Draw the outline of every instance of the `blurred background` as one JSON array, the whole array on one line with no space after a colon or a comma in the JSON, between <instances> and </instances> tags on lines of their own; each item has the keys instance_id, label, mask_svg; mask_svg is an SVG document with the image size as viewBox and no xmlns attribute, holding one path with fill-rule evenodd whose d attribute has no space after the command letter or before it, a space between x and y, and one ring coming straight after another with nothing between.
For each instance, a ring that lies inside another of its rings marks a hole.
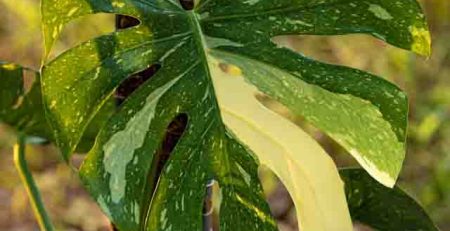
<instances>
[{"instance_id":1,"label":"blurred background","mask_svg":"<svg viewBox=\"0 0 450 231\"><path fill-rule=\"evenodd\" d=\"M372 72L394 82L408 93L410 101L410 120L407 158L398 184L420 202L443 231L450 231L450 0L422 0L433 38L433 54L429 59L421 58L402 50L387 45L368 36L359 35L324 37L318 36L278 37L274 40L282 45L301 52L308 56L325 62L344 65ZM43 195L47 208L58 230L71 231L92 231L109 230L109 222L82 188L75 172L64 164L53 146L28 146L27 158ZM42 38L40 28L39 0L0 0L0 60L18 63L35 69L39 69L42 50ZM0 230L17 231L38 230L26 194L13 164L12 147L15 141L14 133L8 127L0 125ZM88 39L114 30L114 15L99 14L81 19L69 25L56 45L52 55L58 54L79 43ZM298 231L294 208L288 194L281 183L267 170L261 170L261 177L272 212L279 222L282 231ZM265 98L265 103L275 110L291 119L317 139L335 160L338 166L353 166L357 164L341 147L312 127L304 124L303 119L290 115L287 109ZM371 230L358 224L355 230ZM75 161L80 162L83 157L77 155Z\"/></svg>"}]
</instances>

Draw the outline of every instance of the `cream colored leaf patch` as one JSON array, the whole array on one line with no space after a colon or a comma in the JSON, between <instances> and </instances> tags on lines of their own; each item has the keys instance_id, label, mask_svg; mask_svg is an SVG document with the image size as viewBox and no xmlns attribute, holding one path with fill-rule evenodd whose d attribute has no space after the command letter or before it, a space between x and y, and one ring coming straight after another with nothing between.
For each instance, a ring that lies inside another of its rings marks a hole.
<instances>
[{"instance_id":1,"label":"cream colored leaf patch","mask_svg":"<svg viewBox=\"0 0 450 231\"><path fill-rule=\"evenodd\" d=\"M352 230L352 225L346 202L343 184L340 178L336 167L332 160L318 144L308 135L288 120L264 107L255 97L257 89L248 83L240 76L227 74L220 70L217 62L211 62L215 67L211 66L213 82L224 122L229 129L246 145L253 151L260 160L260 164L268 166L285 184L294 201L301 230L306 231L341 231Z\"/></svg>"}]
</instances>

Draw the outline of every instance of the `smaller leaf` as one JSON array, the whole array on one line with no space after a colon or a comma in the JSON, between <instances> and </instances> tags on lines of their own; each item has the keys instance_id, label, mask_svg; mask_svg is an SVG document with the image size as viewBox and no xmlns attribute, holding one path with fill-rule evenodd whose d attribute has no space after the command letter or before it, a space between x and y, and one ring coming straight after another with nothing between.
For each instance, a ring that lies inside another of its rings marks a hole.
<instances>
[{"instance_id":1,"label":"smaller leaf","mask_svg":"<svg viewBox=\"0 0 450 231\"><path fill-rule=\"evenodd\" d=\"M409 230L435 231L439 229L433 223L423 208L413 199L398 187L392 189L385 187L374 180L362 169L345 169L340 171L341 178L344 180L347 199L352 219L370 226L380 231Z\"/></svg>"},{"instance_id":2,"label":"smaller leaf","mask_svg":"<svg viewBox=\"0 0 450 231\"><path fill-rule=\"evenodd\" d=\"M47 126L42 105L39 74L31 70L27 70L33 72L35 79L29 91L25 90L23 77L25 68L15 64L0 62L0 80L2 84L0 91L0 121L7 124L12 127L29 135L50 139L51 137L51 133L48 126Z\"/></svg>"},{"instance_id":3,"label":"smaller leaf","mask_svg":"<svg viewBox=\"0 0 450 231\"><path fill-rule=\"evenodd\" d=\"M0 81L2 85L0 89L0 122L8 125L19 131L23 132L29 136L34 137L34 141L44 139L46 141L53 141L53 136L46 120L42 100L40 77L39 73L15 64L4 62L0 62ZM92 146L99 129L110 114L114 109L114 103L113 99L109 99L87 128L82 140L79 144L76 151L85 153ZM24 72L27 71L32 72L34 79L30 89L28 91L25 89Z\"/></svg>"}]
</instances>

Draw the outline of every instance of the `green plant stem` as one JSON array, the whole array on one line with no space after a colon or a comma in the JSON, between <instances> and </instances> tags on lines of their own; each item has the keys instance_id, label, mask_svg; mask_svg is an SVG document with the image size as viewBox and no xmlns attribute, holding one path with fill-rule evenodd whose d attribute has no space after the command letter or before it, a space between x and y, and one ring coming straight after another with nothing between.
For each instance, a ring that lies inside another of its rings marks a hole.
<instances>
[{"instance_id":1,"label":"green plant stem","mask_svg":"<svg viewBox=\"0 0 450 231\"><path fill-rule=\"evenodd\" d=\"M22 182L26 189L35 215L38 223L42 231L52 231L54 230L49 217L46 211L43 203L41 197L40 193L29 169L25 157L25 149L26 145L25 140L26 138L24 134L18 134L17 142L14 147L14 159L15 165L21 177Z\"/></svg>"}]
</instances>

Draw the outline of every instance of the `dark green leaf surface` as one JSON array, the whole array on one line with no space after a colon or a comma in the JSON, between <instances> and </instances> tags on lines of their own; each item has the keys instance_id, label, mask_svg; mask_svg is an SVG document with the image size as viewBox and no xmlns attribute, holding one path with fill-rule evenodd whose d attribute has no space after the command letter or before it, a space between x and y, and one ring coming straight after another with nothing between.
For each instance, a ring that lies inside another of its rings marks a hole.
<instances>
[{"instance_id":1,"label":"dark green leaf surface","mask_svg":"<svg viewBox=\"0 0 450 231\"><path fill-rule=\"evenodd\" d=\"M385 185L393 186L403 161L407 111L407 97L395 86L375 76L357 70L320 63L288 50L276 47L271 41L272 36L290 34L334 34L367 33L399 47L425 55L429 54L429 33L419 7L414 0L393 1L387 0L351 1L347 0L308 1L296 0L206 0L200 1L193 11L184 11L176 0L143 1L139 0L43 0L42 8L46 55L66 23L81 16L101 12L127 15L140 19L140 25L88 41L68 51L43 67L43 86L46 109L58 143L67 159L75 149L85 129L122 81L156 63L161 64L161 70L128 98L116 114L111 117L101 131L80 172L84 182L103 209L121 230L201 230L202 204L206 182L213 178L219 182L222 191L221 230L274 230L275 226L262 196L256 174L257 162L231 133L223 119L212 81L212 57L237 68L244 78L264 93L279 101L342 144L372 176ZM181 112L189 117L188 126L164 168L150 205L146 193L154 183L147 177L154 155L160 147L168 124Z\"/></svg>"},{"instance_id":2,"label":"dark green leaf surface","mask_svg":"<svg viewBox=\"0 0 450 231\"><path fill-rule=\"evenodd\" d=\"M47 125L44 115L44 110L41 98L40 82L38 73L29 70L35 77L31 87L27 93L24 87L24 68L14 64L0 62L0 78L1 86L0 93L0 122L5 123L19 131L26 133L27 135L36 136L47 139L51 139L52 134L50 129Z\"/></svg>"},{"instance_id":3,"label":"dark green leaf surface","mask_svg":"<svg viewBox=\"0 0 450 231\"><path fill-rule=\"evenodd\" d=\"M265 0L249 0L245 1L223 0L202 0L197 10L201 16L205 25L209 30L213 30L222 35L227 33L229 38L235 41L237 37L249 41L248 33L253 33L258 36L265 36L272 37L278 35L303 34L310 35L330 35L356 33L363 33L372 35L393 45L404 49L411 50L419 54L430 55L430 37L424 17L419 5L415 0L401 0L397 1L383 0L276 0L269 1ZM233 28L233 30L223 30L223 27ZM247 33L238 33L245 30Z\"/></svg>"},{"instance_id":4,"label":"dark green leaf surface","mask_svg":"<svg viewBox=\"0 0 450 231\"><path fill-rule=\"evenodd\" d=\"M348 169L339 171L345 183L347 198L351 214L353 219L381 231L404 230L411 230L434 231L438 230L422 207L417 202L398 187L392 189L387 188L375 181L366 173L360 169Z\"/></svg>"}]
</instances>

